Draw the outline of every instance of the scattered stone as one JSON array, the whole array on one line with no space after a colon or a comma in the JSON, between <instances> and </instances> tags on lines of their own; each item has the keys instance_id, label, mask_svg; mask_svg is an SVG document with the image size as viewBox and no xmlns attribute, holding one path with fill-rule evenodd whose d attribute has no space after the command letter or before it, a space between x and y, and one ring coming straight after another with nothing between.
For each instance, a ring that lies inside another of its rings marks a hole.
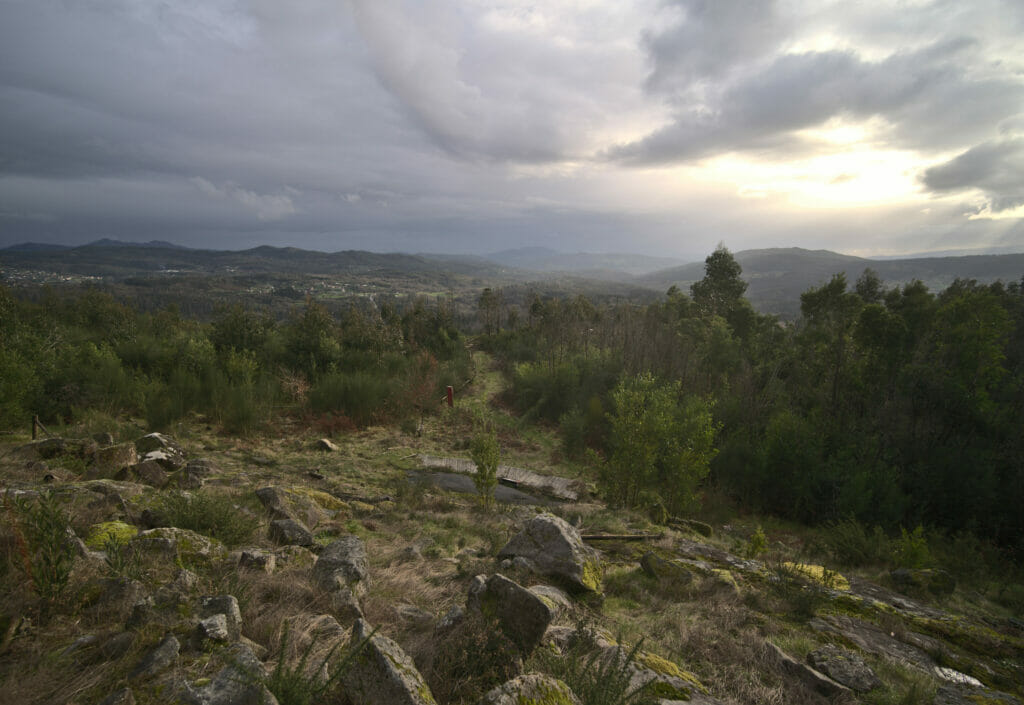
<instances>
[{"instance_id":1,"label":"scattered stone","mask_svg":"<svg viewBox=\"0 0 1024 705\"><path fill-rule=\"evenodd\" d=\"M434 705L435 701L426 683L413 662L395 642L388 638L378 634L371 635L371 629L364 620L358 620L353 629L350 646L355 647L363 642L363 652L352 661L352 667L342 675L342 683L350 698L362 705Z\"/></svg>"},{"instance_id":2,"label":"scattered stone","mask_svg":"<svg viewBox=\"0 0 1024 705\"><path fill-rule=\"evenodd\" d=\"M209 471L203 466L196 465L193 461L177 472L174 478L174 483L178 488L188 490L194 490L201 489L205 482L205 478L209 475Z\"/></svg>"},{"instance_id":3,"label":"scattered stone","mask_svg":"<svg viewBox=\"0 0 1024 705\"><path fill-rule=\"evenodd\" d=\"M274 554L282 565L293 567L312 567L316 560L316 555L306 548L296 545L288 545L275 549Z\"/></svg>"},{"instance_id":4,"label":"scattered stone","mask_svg":"<svg viewBox=\"0 0 1024 705\"><path fill-rule=\"evenodd\" d=\"M769 642L765 642L765 647L769 655L776 663L779 670L797 679L818 693L826 697L834 697L841 694L850 692L849 688L835 681L811 667L798 661L784 652L777 646Z\"/></svg>"},{"instance_id":5,"label":"scattered stone","mask_svg":"<svg viewBox=\"0 0 1024 705\"><path fill-rule=\"evenodd\" d=\"M238 641L241 631L241 614L237 600L233 595L223 595L219 596L207 596L200 599L199 616L205 618L221 615L225 616L225 627L227 631L227 637L232 641Z\"/></svg>"},{"instance_id":6,"label":"scattered stone","mask_svg":"<svg viewBox=\"0 0 1024 705\"><path fill-rule=\"evenodd\" d=\"M101 578L91 583L88 588L88 592L96 594L96 598L89 608L90 613L97 613L114 621L127 617L136 603L143 601L146 597L145 586L137 580L122 578Z\"/></svg>"},{"instance_id":7,"label":"scattered stone","mask_svg":"<svg viewBox=\"0 0 1024 705\"><path fill-rule=\"evenodd\" d=\"M155 488L160 489L167 485L169 480L169 476L165 466L153 459L148 459L133 465L130 469L130 473L142 483Z\"/></svg>"},{"instance_id":8,"label":"scattered stone","mask_svg":"<svg viewBox=\"0 0 1024 705\"><path fill-rule=\"evenodd\" d=\"M132 681L144 680L156 675L172 665L177 660L180 650L180 644L174 636L168 636L148 653L130 673L128 679Z\"/></svg>"},{"instance_id":9,"label":"scattered stone","mask_svg":"<svg viewBox=\"0 0 1024 705\"><path fill-rule=\"evenodd\" d=\"M538 674L525 674L517 677L491 690L483 696L478 705L521 705L525 703L534 704L580 705L580 701L565 683L546 675Z\"/></svg>"},{"instance_id":10,"label":"scattered stone","mask_svg":"<svg viewBox=\"0 0 1024 705\"><path fill-rule=\"evenodd\" d=\"M134 445L130 443L111 445L97 450L93 457L94 469L88 474L98 477L114 477L119 471L137 464L140 458Z\"/></svg>"},{"instance_id":11,"label":"scattered stone","mask_svg":"<svg viewBox=\"0 0 1024 705\"><path fill-rule=\"evenodd\" d=\"M486 620L496 620L499 628L509 637L524 657L528 656L540 642L555 613L546 600L500 574L495 574L487 578L477 576L470 587L466 609L480 613Z\"/></svg>"},{"instance_id":12,"label":"scattered stone","mask_svg":"<svg viewBox=\"0 0 1024 705\"><path fill-rule=\"evenodd\" d=\"M138 452L143 454L157 450L171 450L184 454L183 448L172 438L161 433L156 432L145 435L135 441L135 446Z\"/></svg>"},{"instance_id":13,"label":"scattered stone","mask_svg":"<svg viewBox=\"0 0 1024 705\"><path fill-rule=\"evenodd\" d=\"M831 645L812 651L807 657L809 665L839 683L857 692L863 693L882 686L882 682L862 658L853 652Z\"/></svg>"},{"instance_id":14,"label":"scattered stone","mask_svg":"<svg viewBox=\"0 0 1024 705\"><path fill-rule=\"evenodd\" d=\"M327 514L314 499L304 492L287 490L271 486L258 489L255 494L274 519L291 519L307 527L314 527L326 518ZM329 500L334 500L332 496L322 493Z\"/></svg>"},{"instance_id":15,"label":"scattered stone","mask_svg":"<svg viewBox=\"0 0 1024 705\"><path fill-rule=\"evenodd\" d=\"M315 449L326 452L334 452L340 450L339 447L328 438L321 438L315 444Z\"/></svg>"},{"instance_id":16,"label":"scattered stone","mask_svg":"<svg viewBox=\"0 0 1024 705\"><path fill-rule=\"evenodd\" d=\"M239 559L238 567L259 571L269 574L273 573L276 567L276 556L270 552L258 549L242 550Z\"/></svg>"},{"instance_id":17,"label":"scattered stone","mask_svg":"<svg viewBox=\"0 0 1024 705\"><path fill-rule=\"evenodd\" d=\"M561 580L575 589L599 593L601 589L602 570L597 552L583 543L577 531L565 521L551 514L541 514L530 520L522 531L514 537L509 542L498 554L498 558L514 558L520 556L531 560L541 573Z\"/></svg>"},{"instance_id":18,"label":"scattered stone","mask_svg":"<svg viewBox=\"0 0 1024 705\"><path fill-rule=\"evenodd\" d=\"M123 688L113 693L99 703L102 705L134 705L136 703L133 692L130 688Z\"/></svg>"},{"instance_id":19,"label":"scattered stone","mask_svg":"<svg viewBox=\"0 0 1024 705\"><path fill-rule=\"evenodd\" d=\"M353 593L351 589L344 587L332 591L330 595L330 606L332 613L342 622L346 624L352 624L357 620L363 618L362 609L358 597Z\"/></svg>"},{"instance_id":20,"label":"scattered stone","mask_svg":"<svg viewBox=\"0 0 1024 705\"><path fill-rule=\"evenodd\" d=\"M202 648L209 642L224 643L230 640L227 618L225 614L218 613L201 620L197 625L194 634L194 642L197 648Z\"/></svg>"},{"instance_id":21,"label":"scattered stone","mask_svg":"<svg viewBox=\"0 0 1024 705\"><path fill-rule=\"evenodd\" d=\"M226 557L227 551L220 542L197 532L175 527L160 527L141 532L132 540L132 544L137 546L145 553L155 553L170 557L179 556L184 562L205 562Z\"/></svg>"},{"instance_id":22,"label":"scattered stone","mask_svg":"<svg viewBox=\"0 0 1024 705\"><path fill-rule=\"evenodd\" d=\"M185 691L179 695L179 700L188 705L278 705L277 699L263 684L264 671L262 665L251 649L241 644L236 644L229 649L226 658L228 665L221 669L209 683L199 688L186 687Z\"/></svg>"},{"instance_id":23,"label":"scattered stone","mask_svg":"<svg viewBox=\"0 0 1024 705\"><path fill-rule=\"evenodd\" d=\"M168 472L174 472L181 469L186 464L186 458L183 452L179 452L168 449L152 450L144 454L140 458L140 464L148 462L152 462L157 464L163 469Z\"/></svg>"},{"instance_id":24,"label":"scattered stone","mask_svg":"<svg viewBox=\"0 0 1024 705\"><path fill-rule=\"evenodd\" d=\"M314 583L329 593L341 588L348 588L357 596L364 594L367 587L369 578L367 557L364 544L357 536L349 535L338 539L326 546L320 554L313 568Z\"/></svg>"},{"instance_id":25,"label":"scattered stone","mask_svg":"<svg viewBox=\"0 0 1024 705\"><path fill-rule=\"evenodd\" d=\"M461 606L455 605L444 615L439 619L434 632L439 634L451 631L465 620L465 611Z\"/></svg>"},{"instance_id":26,"label":"scattered stone","mask_svg":"<svg viewBox=\"0 0 1024 705\"><path fill-rule=\"evenodd\" d=\"M571 600L567 594L561 590L552 586L544 585L535 585L528 587L529 591L544 601L552 613L552 621L556 621L562 616L572 610L573 604Z\"/></svg>"},{"instance_id":27,"label":"scattered stone","mask_svg":"<svg viewBox=\"0 0 1024 705\"><path fill-rule=\"evenodd\" d=\"M294 545L307 547L313 545L314 541L312 533L304 526L298 522L292 519L280 519L271 521L268 532L270 539L279 544L286 545Z\"/></svg>"}]
</instances>

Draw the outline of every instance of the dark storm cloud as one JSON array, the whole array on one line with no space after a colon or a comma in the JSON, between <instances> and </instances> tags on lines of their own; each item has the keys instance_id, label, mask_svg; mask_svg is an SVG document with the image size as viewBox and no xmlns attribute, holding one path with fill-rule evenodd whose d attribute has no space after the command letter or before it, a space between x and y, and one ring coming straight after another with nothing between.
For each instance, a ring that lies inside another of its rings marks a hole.
<instances>
[{"instance_id":1,"label":"dark storm cloud","mask_svg":"<svg viewBox=\"0 0 1024 705\"><path fill-rule=\"evenodd\" d=\"M961 67L960 61L976 45L972 39L958 38L908 53L898 53L878 62L867 61L849 50L780 55L762 69L742 76L698 105L680 106L672 122L639 141L611 149L611 157L637 163L668 163L736 151L773 151L789 154L816 146L803 143L797 131L821 126L833 118L884 118L889 126L880 139L891 146L929 149L942 148L992 132L1000 121L1021 111L1024 86L1019 80L972 78Z\"/></svg>"},{"instance_id":2,"label":"dark storm cloud","mask_svg":"<svg viewBox=\"0 0 1024 705\"><path fill-rule=\"evenodd\" d=\"M973 189L981 190L988 200L990 211L997 213L1024 205L1024 138L1014 138L983 143L972 148L943 164L926 170L922 177L922 182L930 191L938 193L955 192Z\"/></svg>"}]
</instances>

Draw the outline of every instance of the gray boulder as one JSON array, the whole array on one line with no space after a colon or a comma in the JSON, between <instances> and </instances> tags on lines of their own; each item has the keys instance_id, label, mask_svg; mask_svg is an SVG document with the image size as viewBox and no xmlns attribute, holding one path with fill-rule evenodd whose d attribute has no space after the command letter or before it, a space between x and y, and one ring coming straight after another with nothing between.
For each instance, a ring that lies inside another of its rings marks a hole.
<instances>
[{"instance_id":1,"label":"gray boulder","mask_svg":"<svg viewBox=\"0 0 1024 705\"><path fill-rule=\"evenodd\" d=\"M236 644L229 649L227 656L228 665L221 669L208 684L200 688L188 688L179 695L179 701L192 705L278 705L278 701L263 683L265 675L262 665L258 659L247 646Z\"/></svg>"},{"instance_id":2,"label":"gray boulder","mask_svg":"<svg viewBox=\"0 0 1024 705\"><path fill-rule=\"evenodd\" d=\"M481 698L478 705L521 705L525 703L557 703L567 705L580 705L580 701L565 683L546 675L538 674L524 674L492 689Z\"/></svg>"},{"instance_id":3,"label":"gray boulder","mask_svg":"<svg viewBox=\"0 0 1024 705\"><path fill-rule=\"evenodd\" d=\"M313 567L313 580L320 588L330 592L341 589L350 589L357 597L365 593L369 581L368 562L364 544L358 537L350 535L335 540L323 549Z\"/></svg>"},{"instance_id":4,"label":"gray boulder","mask_svg":"<svg viewBox=\"0 0 1024 705\"><path fill-rule=\"evenodd\" d=\"M126 443L98 449L94 455L93 460L96 470L95 477L113 477L118 471L136 464L139 456L134 445L130 443Z\"/></svg>"},{"instance_id":5,"label":"gray boulder","mask_svg":"<svg viewBox=\"0 0 1024 705\"><path fill-rule=\"evenodd\" d=\"M292 519L279 519L271 522L268 531L269 537L274 541L280 545L312 546L314 542L312 534L307 528L298 522Z\"/></svg>"},{"instance_id":6,"label":"gray boulder","mask_svg":"<svg viewBox=\"0 0 1024 705\"><path fill-rule=\"evenodd\" d=\"M350 646L355 647L362 644L363 652L352 661L352 666L342 677L342 684L351 700L362 705L435 705L435 700L429 688L413 662L395 642L379 634L370 635L371 629L364 620L358 620L353 629Z\"/></svg>"},{"instance_id":7,"label":"gray boulder","mask_svg":"<svg viewBox=\"0 0 1024 705\"><path fill-rule=\"evenodd\" d=\"M495 574L487 578L477 576L470 588L467 603L467 612L478 612L488 621L495 620L499 628L514 643L524 657L529 655L540 642L548 626L554 618L555 611L544 599L511 580L500 574Z\"/></svg>"},{"instance_id":8,"label":"gray boulder","mask_svg":"<svg viewBox=\"0 0 1024 705\"><path fill-rule=\"evenodd\" d=\"M584 544L576 530L565 521L551 514L541 514L531 519L520 533L513 537L498 555L498 559L522 557L532 561L541 573L562 581L572 588L584 591L601 592L602 570L598 554L595 550Z\"/></svg>"},{"instance_id":9,"label":"gray boulder","mask_svg":"<svg viewBox=\"0 0 1024 705\"><path fill-rule=\"evenodd\" d=\"M221 595L219 596L206 596L201 598L198 611L201 619L211 618L222 614L225 618L226 638L236 642L241 636L241 613L237 599L231 595Z\"/></svg>"},{"instance_id":10,"label":"gray boulder","mask_svg":"<svg viewBox=\"0 0 1024 705\"><path fill-rule=\"evenodd\" d=\"M881 681L873 671L860 656L850 651L829 644L808 654L808 664L825 675L857 692L867 692L883 685Z\"/></svg>"}]
</instances>

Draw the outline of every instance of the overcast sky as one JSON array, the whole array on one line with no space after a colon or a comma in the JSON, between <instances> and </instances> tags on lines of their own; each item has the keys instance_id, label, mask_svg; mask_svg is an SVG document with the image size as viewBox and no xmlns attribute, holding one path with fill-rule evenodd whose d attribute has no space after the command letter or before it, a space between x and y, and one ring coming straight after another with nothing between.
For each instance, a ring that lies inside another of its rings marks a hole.
<instances>
[{"instance_id":1,"label":"overcast sky","mask_svg":"<svg viewBox=\"0 0 1024 705\"><path fill-rule=\"evenodd\" d=\"M235 249L270 243L316 249L479 253L538 244L565 251L632 252L700 259L721 241L734 250L780 246L823 248L867 256L961 249L1006 248L1024 252L1024 3L1019 0L635 0L299 0L0 0L0 247L25 241L79 244L104 237L141 241L163 238L186 246Z\"/></svg>"}]
</instances>

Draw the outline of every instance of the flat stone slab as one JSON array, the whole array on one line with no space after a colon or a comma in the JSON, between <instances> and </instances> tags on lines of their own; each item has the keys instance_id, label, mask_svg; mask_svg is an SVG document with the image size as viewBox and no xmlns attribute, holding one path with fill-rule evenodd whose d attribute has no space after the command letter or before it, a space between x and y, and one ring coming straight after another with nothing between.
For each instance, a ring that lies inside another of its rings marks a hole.
<instances>
[{"instance_id":1,"label":"flat stone slab","mask_svg":"<svg viewBox=\"0 0 1024 705\"><path fill-rule=\"evenodd\" d=\"M578 501L580 494L577 481L555 476L542 475L525 469L500 464L497 468L497 477L515 486L519 486L563 500L573 502ZM474 475L477 469L474 461L458 458L441 458L422 454L419 459L425 468L445 469L464 474Z\"/></svg>"}]
</instances>

